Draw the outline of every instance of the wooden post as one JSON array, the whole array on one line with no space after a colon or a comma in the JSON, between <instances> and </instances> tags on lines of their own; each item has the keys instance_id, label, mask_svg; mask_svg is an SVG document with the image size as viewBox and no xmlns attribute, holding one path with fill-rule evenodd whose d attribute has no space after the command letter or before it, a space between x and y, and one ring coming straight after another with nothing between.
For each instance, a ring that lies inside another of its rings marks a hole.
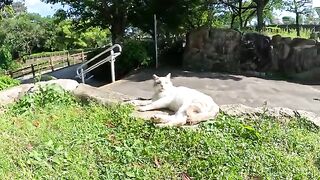
<instances>
[{"instance_id":1,"label":"wooden post","mask_svg":"<svg viewBox=\"0 0 320 180\"><path fill-rule=\"evenodd\" d=\"M50 55L49 63L52 71L53 73L54 69L52 61L52 55Z\"/></svg>"},{"instance_id":2,"label":"wooden post","mask_svg":"<svg viewBox=\"0 0 320 180\"><path fill-rule=\"evenodd\" d=\"M83 63L84 61L84 54L83 49L81 53L81 59Z\"/></svg>"},{"instance_id":3,"label":"wooden post","mask_svg":"<svg viewBox=\"0 0 320 180\"><path fill-rule=\"evenodd\" d=\"M13 77L13 73L10 69L9 74L12 79Z\"/></svg>"},{"instance_id":4,"label":"wooden post","mask_svg":"<svg viewBox=\"0 0 320 180\"><path fill-rule=\"evenodd\" d=\"M34 65L32 64L31 63L31 67L33 78L35 79L36 76L35 73Z\"/></svg>"},{"instance_id":5,"label":"wooden post","mask_svg":"<svg viewBox=\"0 0 320 180\"><path fill-rule=\"evenodd\" d=\"M68 50L67 55L67 65L70 66L70 55Z\"/></svg>"}]
</instances>

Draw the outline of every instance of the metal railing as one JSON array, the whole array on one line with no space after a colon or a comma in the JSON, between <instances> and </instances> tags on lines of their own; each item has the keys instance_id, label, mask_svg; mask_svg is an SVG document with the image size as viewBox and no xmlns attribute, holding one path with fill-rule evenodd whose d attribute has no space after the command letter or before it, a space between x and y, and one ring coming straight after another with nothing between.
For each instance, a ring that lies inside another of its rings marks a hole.
<instances>
[{"instance_id":1,"label":"metal railing","mask_svg":"<svg viewBox=\"0 0 320 180\"><path fill-rule=\"evenodd\" d=\"M88 73L98 67L107 62L110 62L111 64L111 72L112 82L115 82L115 70L114 66L115 58L121 54L122 49L120 45L119 44L115 44L97 55L91 59L85 62L77 68L77 77L81 78L83 84L84 82L85 84L85 78L87 74ZM110 55L107 57L88 67L88 64L105 54L107 53L110 52ZM114 52L115 47L116 48L118 48L118 52Z\"/></svg>"}]
</instances>

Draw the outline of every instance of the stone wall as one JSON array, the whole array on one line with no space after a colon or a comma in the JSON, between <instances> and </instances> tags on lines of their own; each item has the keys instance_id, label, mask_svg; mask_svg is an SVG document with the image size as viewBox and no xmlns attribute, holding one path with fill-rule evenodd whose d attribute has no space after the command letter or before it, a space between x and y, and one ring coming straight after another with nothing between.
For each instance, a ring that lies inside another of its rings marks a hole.
<instances>
[{"instance_id":1,"label":"stone wall","mask_svg":"<svg viewBox=\"0 0 320 180\"><path fill-rule=\"evenodd\" d=\"M239 68L241 33L230 29L210 29L204 27L191 32L188 36L183 58L183 67L186 69L194 69L202 71L238 71Z\"/></svg>"},{"instance_id":2,"label":"stone wall","mask_svg":"<svg viewBox=\"0 0 320 180\"><path fill-rule=\"evenodd\" d=\"M320 66L320 43L318 43L314 40L310 39L295 38L293 39L276 35L271 38L257 33L248 33L242 34L237 31L229 29L223 29L202 27L191 32L187 36L187 41L183 58L183 68L188 69L206 71L239 72L246 72L250 71L259 72L277 72L289 75L301 73L308 71Z\"/></svg>"}]
</instances>

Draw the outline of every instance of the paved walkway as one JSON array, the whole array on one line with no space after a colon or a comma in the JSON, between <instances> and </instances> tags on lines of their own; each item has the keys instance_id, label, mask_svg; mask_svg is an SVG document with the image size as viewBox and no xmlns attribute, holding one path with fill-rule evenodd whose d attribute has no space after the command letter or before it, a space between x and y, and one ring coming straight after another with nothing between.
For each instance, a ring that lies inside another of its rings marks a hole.
<instances>
[{"instance_id":1,"label":"paved walkway","mask_svg":"<svg viewBox=\"0 0 320 180\"><path fill-rule=\"evenodd\" d=\"M242 104L253 107L258 107L263 106L264 102L267 101L267 106L274 107L285 107L296 110L305 110L314 112L320 115L320 99L320 86L318 85L304 85L283 81L267 80L259 78L234 75L230 75L215 73L199 73L168 69L156 70L152 70L148 69L131 75L124 79L111 84L100 87L100 89L104 89L111 90L132 96L139 97L149 98L153 95L152 84L152 74L154 73L163 76L170 72L172 73L172 80L175 86L184 86L196 89L210 95L219 105L230 104Z\"/></svg>"}]
</instances>

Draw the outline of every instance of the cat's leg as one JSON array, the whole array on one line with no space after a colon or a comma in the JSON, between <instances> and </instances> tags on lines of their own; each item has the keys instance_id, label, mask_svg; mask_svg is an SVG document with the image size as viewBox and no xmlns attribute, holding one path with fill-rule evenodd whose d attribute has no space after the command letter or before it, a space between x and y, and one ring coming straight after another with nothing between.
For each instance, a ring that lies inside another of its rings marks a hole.
<instances>
[{"instance_id":1,"label":"cat's leg","mask_svg":"<svg viewBox=\"0 0 320 180\"><path fill-rule=\"evenodd\" d=\"M219 106L215 105L208 111L202 111L201 113L201 108L199 107L194 107L190 106L190 107L187 111L187 115L188 119L187 120L188 124L198 124L198 123L212 119L213 119L218 115L219 111Z\"/></svg>"},{"instance_id":2,"label":"cat's leg","mask_svg":"<svg viewBox=\"0 0 320 180\"><path fill-rule=\"evenodd\" d=\"M187 116L186 111L189 106L189 103L186 103L182 105L175 114L170 116L171 115L158 116L160 120L158 120L162 123L155 125L158 127L163 127L180 126L185 125L187 121Z\"/></svg>"},{"instance_id":3,"label":"cat's leg","mask_svg":"<svg viewBox=\"0 0 320 180\"><path fill-rule=\"evenodd\" d=\"M157 109L166 108L170 102L172 100L169 98L161 98L157 100L152 102L153 103L143 106L139 107L139 111L145 111Z\"/></svg>"},{"instance_id":4,"label":"cat's leg","mask_svg":"<svg viewBox=\"0 0 320 180\"><path fill-rule=\"evenodd\" d=\"M136 100L131 100L123 103L127 104L131 104L135 106L144 106L152 103L152 100L142 100L134 99Z\"/></svg>"},{"instance_id":5,"label":"cat's leg","mask_svg":"<svg viewBox=\"0 0 320 180\"><path fill-rule=\"evenodd\" d=\"M187 116L183 114L179 114L179 115L175 114L175 115L168 116L170 115L163 116L160 118L164 118L161 120L165 121L165 123L161 123L154 125L157 127L175 127L185 125L187 121Z\"/></svg>"}]
</instances>

